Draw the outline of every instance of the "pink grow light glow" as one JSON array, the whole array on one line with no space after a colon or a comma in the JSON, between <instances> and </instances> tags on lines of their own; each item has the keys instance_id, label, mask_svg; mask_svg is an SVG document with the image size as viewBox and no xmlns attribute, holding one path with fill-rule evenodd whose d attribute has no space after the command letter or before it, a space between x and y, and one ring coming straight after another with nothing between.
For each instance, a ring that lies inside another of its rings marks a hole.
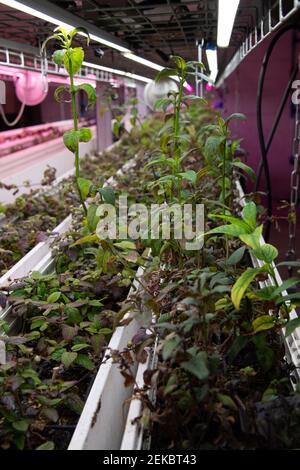
<instances>
[{"instance_id":1,"label":"pink grow light glow","mask_svg":"<svg viewBox=\"0 0 300 470\"><path fill-rule=\"evenodd\" d=\"M23 103L28 106L34 106L40 104L45 99L47 94L43 93L43 84L41 79L39 75L33 72L23 71L16 80L15 85L17 98Z\"/></svg>"},{"instance_id":2,"label":"pink grow light glow","mask_svg":"<svg viewBox=\"0 0 300 470\"><path fill-rule=\"evenodd\" d=\"M187 82L184 84L185 89L190 93L194 91L194 90L192 86L192 85Z\"/></svg>"},{"instance_id":3,"label":"pink grow light glow","mask_svg":"<svg viewBox=\"0 0 300 470\"><path fill-rule=\"evenodd\" d=\"M207 83L206 87L206 91L208 91L208 92L213 90L214 88L214 86L212 84L208 83Z\"/></svg>"}]
</instances>

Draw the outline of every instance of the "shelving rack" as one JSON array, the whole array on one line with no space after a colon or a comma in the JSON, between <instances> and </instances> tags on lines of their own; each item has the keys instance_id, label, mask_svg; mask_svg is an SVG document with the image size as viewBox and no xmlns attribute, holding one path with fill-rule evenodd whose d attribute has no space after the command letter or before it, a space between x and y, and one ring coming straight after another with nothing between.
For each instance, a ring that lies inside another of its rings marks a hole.
<instances>
[{"instance_id":1,"label":"shelving rack","mask_svg":"<svg viewBox=\"0 0 300 470\"><path fill-rule=\"evenodd\" d=\"M27 70L39 72L49 73L60 76L67 76L63 68L59 68L55 63L46 59L44 60L40 57L38 49L31 47L25 47L26 50L20 50L21 44L15 44L11 41L1 41L0 52L0 65L11 67L15 67ZM112 73L85 66L78 72L77 77L83 78L92 73L97 81L106 82L110 82L114 76Z\"/></svg>"},{"instance_id":2,"label":"shelving rack","mask_svg":"<svg viewBox=\"0 0 300 470\"><path fill-rule=\"evenodd\" d=\"M285 23L293 17L296 13L300 11L300 0L294 0L291 2L286 2L283 0L278 0L273 6L268 9L267 13L258 23L242 43L237 51L231 60L227 65L217 83L217 87L221 86L226 79L231 75L245 58L273 32L280 28Z\"/></svg>"}]
</instances>

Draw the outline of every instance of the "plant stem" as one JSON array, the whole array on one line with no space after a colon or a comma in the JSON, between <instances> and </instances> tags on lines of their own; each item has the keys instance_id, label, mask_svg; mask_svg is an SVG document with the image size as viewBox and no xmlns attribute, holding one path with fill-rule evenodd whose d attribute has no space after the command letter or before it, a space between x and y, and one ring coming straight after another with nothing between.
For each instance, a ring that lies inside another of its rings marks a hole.
<instances>
[{"instance_id":1,"label":"plant stem","mask_svg":"<svg viewBox=\"0 0 300 470\"><path fill-rule=\"evenodd\" d=\"M177 172L180 171L180 163L181 155L179 142L180 126L180 116L181 106L183 94L183 88L185 80L183 76L180 81L178 98L177 99L175 111L174 128L174 153L176 164L176 168Z\"/></svg>"},{"instance_id":2,"label":"plant stem","mask_svg":"<svg viewBox=\"0 0 300 470\"><path fill-rule=\"evenodd\" d=\"M224 143L224 146L222 143L222 197L223 211L223 215L225 215L225 208L226 190L226 143Z\"/></svg>"},{"instance_id":3,"label":"plant stem","mask_svg":"<svg viewBox=\"0 0 300 470\"><path fill-rule=\"evenodd\" d=\"M226 140L225 142L221 147L222 149L222 196L221 194L223 209L223 215L225 215L226 209L225 210L226 188ZM229 251L228 238L226 234L225 236L225 240L226 260L227 260L229 256Z\"/></svg>"},{"instance_id":4,"label":"plant stem","mask_svg":"<svg viewBox=\"0 0 300 470\"><path fill-rule=\"evenodd\" d=\"M74 80L72 62L70 58L69 59L69 67L70 85L70 89L72 100L72 110L74 126L74 130L78 132L78 116L77 111L76 92L74 84ZM80 167L79 148L79 144L78 142L74 156L75 154L75 174L77 187L81 203L85 213L87 216L87 208L81 194L80 188L78 183L78 179L80 176Z\"/></svg>"}]
</instances>

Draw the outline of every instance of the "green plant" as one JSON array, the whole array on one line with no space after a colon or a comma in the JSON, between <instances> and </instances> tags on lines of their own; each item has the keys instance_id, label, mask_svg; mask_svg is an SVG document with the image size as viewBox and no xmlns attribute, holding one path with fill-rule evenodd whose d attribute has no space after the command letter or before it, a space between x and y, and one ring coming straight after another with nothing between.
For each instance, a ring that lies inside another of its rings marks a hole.
<instances>
[{"instance_id":1,"label":"green plant","mask_svg":"<svg viewBox=\"0 0 300 470\"><path fill-rule=\"evenodd\" d=\"M210 134L207 139L205 145L205 153L207 162L215 174L216 172L216 167L220 169L220 176L221 183L220 200L222 205L223 213L225 215L228 199L232 194L234 169L239 172L244 171L253 181L257 177L252 169L235 156L236 151L239 150L240 141L230 141L231 136L229 129L230 122L235 119L245 120L245 116L243 114L235 113L225 119L218 117L218 123L205 126L204 131L208 131Z\"/></svg>"},{"instance_id":2,"label":"green plant","mask_svg":"<svg viewBox=\"0 0 300 470\"><path fill-rule=\"evenodd\" d=\"M157 101L155 105L155 109L163 108L165 112L170 105L174 113L168 113L165 118L166 123L159 133L161 150L162 154L159 158L155 158L149 165L163 165L167 168L171 168L172 174L163 176L153 183L151 187L159 185L166 188L168 194L173 198L174 189L180 202L182 195L182 180L186 179L195 183L197 176L193 170L188 173L182 172L183 148L188 146L189 142L185 133L182 133L181 116L183 110L182 106L188 106L190 102L197 100L198 101L205 102L200 97L193 95L184 95L184 86L189 75L193 74L196 65L203 67L203 65L195 62L187 62L182 58L178 56L173 56L174 68L167 68L160 71L156 78L157 83L170 77L175 77L179 83L179 88L177 92L170 92L167 98L163 98ZM166 158L165 154L171 152L170 158Z\"/></svg>"},{"instance_id":3,"label":"green plant","mask_svg":"<svg viewBox=\"0 0 300 470\"><path fill-rule=\"evenodd\" d=\"M264 331L278 327L286 327L288 334L291 334L300 323L299 321L289 320L289 313L300 301L300 294L285 295L285 291L290 288L296 286L300 282L299 278L291 278L279 285L274 262L278 256L278 250L273 245L262 242L263 225L257 226L257 208L254 202L248 202L242 210L242 217L238 218L230 215L210 215L214 218L219 218L229 223L228 224L214 228L207 233L207 235L220 234L224 234L225 236L238 237L243 244L245 244L251 255L259 260L261 265L255 268L249 268L242 273L238 278L232 288L231 295L232 302L237 310L239 310L243 299L247 296L268 302L274 306L271 314L259 316L253 320L252 325L255 332ZM270 277L272 284L261 289L253 289L249 292L249 287L255 278L265 275ZM238 259L244 254L245 247L239 249L231 256L231 263Z\"/></svg>"},{"instance_id":4,"label":"green plant","mask_svg":"<svg viewBox=\"0 0 300 470\"><path fill-rule=\"evenodd\" d=\"M41 51L43 53L49 40L54 40L60 45L60 49L56 50L53 55L53 61L59 66L63 65L69 76L70 82L70 86L61 86L56 89L55 94L55 99L61 103L63 94L69 94L71 98L74 128L64 134L64 143L67 148L74 153L75 159L75 170L76 182L82 206L87 215L87 209L85 201L89 193L91 182L80 175L80 165L79 142L89 142L92 138L92 131L88 128L83 128L79 129L78 124L78 116L76 99L76 95L81 89L88 95L88 106L94 106L96 102L96 93L94 88L89 84L81 84L76 86L74 83L74 78L81 68L84 57L84 50L80 47L72 47L73 42L77 35L84 34L87 38L87 42L89 45L89 33L83 28L77 28L71 31L59 27L54 30L55 34L51 36L43 43Z\"/></svg>"}]
</instances>

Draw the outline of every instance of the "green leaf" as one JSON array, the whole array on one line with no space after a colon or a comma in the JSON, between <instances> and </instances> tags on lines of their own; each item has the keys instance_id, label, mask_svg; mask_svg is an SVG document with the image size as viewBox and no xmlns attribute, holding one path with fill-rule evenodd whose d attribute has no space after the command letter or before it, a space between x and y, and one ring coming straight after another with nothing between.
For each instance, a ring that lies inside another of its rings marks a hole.
<instances>
[{"instance_id":1,"label":"green leaf","mask_svg":"<svg viewBox=\"0 0 300 470\"><path fill-rule=\"evenodd\" d=\"M253 250L253 254L259 259L269 264L273 262L278 256L278 251L273 245L267 244L265 244L261 246L260 247Z\"/></svg>"},{"instance_id":2,"label":"green leaf","mask_svg":"<svg viewBox=\"0 0 300 470\"><path fill-rule=\"evenodd\" d=\"M73 352L77 352L81 350L86 349L90 347L90 345L85 343L80 343L78 344L77 344L73 346L71 347L73 348L71 348Z\"/></svg>"},{"instance_id":3,"label":"green leaf","mask_svg":"<svg viewBox=\"0 0 300 470\"><path fill-rule=\"evenodd\" d=\"M67 149L74 153L77 151L79 143L79 132L74 130L72 130L65 133L64 132L63 138L64 144Z\"/></svg>"},{"instance_id":4,"label":"green leaf","mask_svg":"<svg viewBox=\"0 0 300 470\"><path fill-rule=\"evenodd\" d=\"M290 278L286 280L280 285L280 286L275 289L272 295L272 299L276 298L279 295L284 291L290 289L290 288L295 286L295 285L299 284L300 280L300 279L296 278Z\"/></svg>"},{"instance_id":5,"label":"green leaf","mask_svg":"<svg viewBox=\"0 0 300 470\"><path fill-rule=\"evenodd\" d=\"M242 120L246 120L246 116L244 114L240 113L234 113L228 117L225 121L226 124L229 124L232 120L237 119Z\"/></svg>"},{"instance_id":6,"label":"green leaf","mask_svg":"<svg viewBox=\"0 0 300 470\"><path fill-rule=\"evenodd\" d=\"M185 60L181 57L176 55L172 55L171 58L175 63L177 67L183 71L184 70L185 70L187 65Z\"/></svg>"},{"instance_id":7,"label":"green leaf","mask_svg":"<svg viewBox=\"0 0 300 470\"><path fill-rule=\"evenodd\" d=\"M94 363L92 361L87 355L79 354L78 355L76 359L76 363L80 365L88 370L93 370L95 367Z\"/></svg>"},{"instance_id":8,"label":"green leaf","mask_svg":"<svg viewBox=\"0 0 300 470\"><path fill-rule=\"evenodd\" d=\"M285 326L285 337L287 337L291 335L295 330L297 328L300 326L300 317L298 318L296 318L287 322Z\"/></svg>"},{"instance_id":9,"label":"green leaf","mask_svg":"<svg viewBox=\"0 0 300 470\"><path fill-rule=\"evenodd\" d=\"M67 369L68 368L69 368L72 363L77 359L77 353L75 352L64 352L61 357L61 361Z\"/></svg>"},{"instance_id":10,"label":"green leaf","mask_svg":"<svg viewBox=\"0 0 300 470\"><path fill-rule=\"evenodd\" d=\"M57 291L52 293L47 297L47 303L56 303L59 299L61 296L61 292Z\"/></svg>"},{"instance_id":11,"label":"green leaf","mask_svg":"<svg viewBox=\"0 0 300 470\"><path fill-rule=\"evenodd\" d=\"M257 274L261 272L261 268L249 268L238 278L233 287L231 293L231 298L234 305L237 310L239 310L241 301L245 293L248 288L249 284L253 281Z\"/></svg>"},{"instance_id":12,"label":"green leaf","mask_svg":"<svg viewBox=\"0 0 300 470\"><path fill-rule=\"evenodd\" d=\"M59 417L58 411L54 408L43 408L42 413L45 416L51 421L55 423L58 421Z\"/></svg>"},{"instance_id":13,"label":"green leaf","mask_svg":"<svg viewBox=\"0 0 300 470\"><path fill-rule=\"evenodd\" d=\"M237 237L241 237L241 235L246 234L246 230L243 228L239 226L235 225L224 225L215 228L205 233L205 236L209 235L218 234L225 234L231 236Z\"/></svg>"},{"instance_id":14,"label":"green leaf","mask_svg":"<svg viewBox=\"0 0 300 470\"><path fill-rule=\"evenodd\" d=\"M252 168L242 162L233 162L233 164L232 165L242 170L250 177L252 181L256 181L256 174Z\"/></svg>"},{"instance_id":15,"label":"green leaf","mask_svg":"<svg viewBox=\"0 0 300 470\"><path fill-rule=\"evenodd\" d=\"M88 107L94 107L96 104L97 96L95 88L90 84L82 84L77 86L76 87L76 92L80 90L82 90L87 94L88 100Z\"/></svg>"},{"instance_id":16,"label":"green leaf","mask_svg":"<svg viewBox=\"0 0 300 470\"><path fill-rule=\"evenodd\" d=\"M74 38L77 34L82 33L87 36L87 44L89 47L90 37L89 32L86 28L82 27L78 27L74 29L69 33L70 38Z\"/></svg>"},{"instance_id":17,"label":"green leaf","mask_svg":"<svg viewBox=\"0 0 300 470\"><path fill-rule=\"evenodd\" d=\"M246 204L242 211L242 216L244 221L248 224L252 231L254 231L256 228L257 210L256 206L254 202L250 202Z\"/></svg>"},{"instance_id":18,"label":"green leaf","mask_svg":"<svg viewBox=\"0 0 300 470\"><path fill-rule=\"evenodd\" d=\"M99 192L103 198L104 201L109 204L114 205L115 205L115 193L113 188L108 186L107 187L101 188L100 187Z\"/></svg>"},{"instance_id":19,"label":"green leaf","mask_svg":"<svg viewBox=\"0 0 300 470\"><path fill-rule=\"evenodd\" d=\"M201 352L196 355L191 357L192 358L188 361L184 362L181 363L181 367L195 376L200 380L204 380L208 379L209 375L209 371L207 365L207 355L205 352Z\"/></svg>"},{"instance_id":20,"label":"green leaf","mask_svg":"<svg viewBox=\"0 0 300 470\"><path fill-rule=\"evenodd\" d=\"M263 225L261 225L255 229L252 233L248 234L242 234L238 237L247 245L250 246L253 250L260 248L261 238L262 237Z\"/></svg>"},{"instance_id":21,"label":"green leaf","mask_svg":"<svg viewBox=\"0 0 300 470\"><path fill-rule=\"evenodd\" d=\"M89 228L91 232L95 232L97 225L99 221L99 216L97 216L97 207L95 204L91 204L88 208L87 216L87 220Z\"/></svg>"},{"instance_id":22,"label":"green leaf","mask_svg":"<svg viewBox=\"0 0 300 470\"><path fill-rule=\"evenodd\" d=\"M183 100L184 101L190 101L188 100L194 101L199 100L206 103L206 101L202 98L196 95L191 94L189 95L184 95Z\"/></svg>"},{"instance_id":23,"label":"green leaf","mask_svg":"<svg viewBox=\"0 0 300 470\"><path fill-rule=\"evenodd\" d=\"M79 142L89 142L92 138L93 137L92 132L90 128L81 128L79 131Z\"/></svg>"},{"instance_id":24,"label":"green leaf","mask_svg":"<svg viewBox=\"0 0 300 470\"><path fill-rule=\"evenodd\" d=\"M80 245L88 243L94 243L98 241L98 239L97 235L93 234L92 235L88 235L79 239L71 245L71 247Z\"/></svg>"},{"instance_id":25,"label":"green leaf","mask_svg":"<svg viewBox=\"0 0 300 470\"><path fill-rule=\"evenodd\" d=\"M180 343L181 341L181 339L176 334L176 336L169 339L166 339L163 345L163 349L162 354L164 362L165 361L169 359L172 355L172 354Z\"/></svg>"},{"instance_id":26,"label":"green leaf","mask_svg":"<svg viewBox=\"0 0 300 470\"><path fill-rule=\"evenodd\" d=\"M54 29L54 33L55 32L59 33L58 36L62 36L65 40L67 40L69 36L69 32L68 29L65 28L60 26L58 26Z\"/></svg>"},{"instance_id":27,"label":"green leaf","mask_svg":"<svg viewBox=\"0 0 300 470\"><path fill-rule=\"evenodd\" d=\"M39 450L44 451L42 450L48 451L53 450L55 449L55 445L53 441L48 441L44 443L36 448L35 450Z\"/></svg>"},{"instance_id":28,"label":"green leaf","mask_svg":"<svg viewBox=\"0 0 300 470\"><path fill-rule=\"evenodd\" d=\"M171 76L177 76L177 72L176 69L172 69L166 68L162 70L157 74L157 75L155 79L156 82L160 81Z\"/></svg>"},{"instance_id":29,"label":"green leaf","mask_svg":"<svg viewBox=\"0 0 300 470\"><path fill-rule=\"evenodd\" d=\"M56 101L60 103L62 102L67 103L67 102L71 102L71 97L68 99L70 100L64 99L63 100L60 96L63 92L67 92L70 96L70 90L69 87L63 85L56 88L56 89L54 93L54 97Z\"/></svg>"},{"instance_id":30,"label":"green leaf","mask_svg":"<svg viewBox=\"0 0 300 470\"><path fill-rule=\"evenodd\" d=\"M188 170L188 171L181 173L179 173L179 177L180 176L184 179L190 181L194 184L196 184L197 180L197 173L193 170Z\"/></svg>"},{"instance_id":31,"label":"green leaf","mask_svg":"<svg viewBox=\"0 0 300 470\"><path fill-rule=\"evenodd\" d=\"M211 136L206 140L204 152L206 157L210 160L212 160L212 164L214 160L214 159L220 155L220 145L225 143L226 141L226 137L222 136Z\"/></svg>"},{"instance_id":32,"label":"green leaf","mask_svg":"<svg viewBox=\"0 0 300 470\"><path fill-rule=\"evenodd\" d=\"M218 400L222 403L223 407L224 406L231 409L236 410L238 409L235 403L231 397L230 396L219 393L217 395Z\"/></svg>"},{"instance_id":33,"label":"green leaf","mask_svg":"<svg viewBox=\"0 0 300 470\"><path fill-rule=\"evenodd\" d=\"M251 233L252 231L252 229L250 227L245 221L235 217L229 215L209 214L209 217L214 218L218 218L226 221L232 224L240 227L243 228L245 233Z\"/></svg>"},{"instance_id":34,"label":"green leaf","mask_svg":"<svg viewBox=\"0 0 300 470\"><path fill-rule=\"evenodd\" d=\"M233 253L232 254L227 261L227 264L231 266L233 265L237 265L243 258L246 249L245 247L241 247L238 249Z\"/></svg>"},{"instance_id":35,"label":"green leaf","mask_svg":"<svg viewBox=\"0 0 300 470\"><path fill-rule=\"evenodd\" d=\"M172 100L169 98L161 98L156 101L154 105L154 110L161 108L166 112L168 106L172 104Z\"/></svg>"},{"instance_id":36,"label":"green leaf","mask_svg":"<svg viewBox=\"0 0 300 470\"><path fill-rule=\"evenodd\" d=\"M257 318L252 322L252 326L255 332L263 331L272 329L275 326L276 320L275 318L269 315L264 315Z\"/></svg>"},{"instance_id":37,"label":"green leaf","mask_svg":"<svg viewBox=\"0 0 300 470\"><path fill-rule=\"evenodd\" d=\"M82 48L78 47L73 49L71 48L69 49L64 56L64 65L68 73L70 74L71 69L70 68L70 62L71 64L72 72L73 76L77 74L79 71L81 67L82 63L84 59L84 52Z\"/></svg>"},{"instance_id":38,"label":"green leaf","mask_svg":"<svg viewBox=\"0 0 300 470\"><path fill-rule=\"evenodd\" d=\"M118 242L114 243L114 246L120 249L125 250L136 250L136 246L134 242L128 241L120 241L122 242Z\"/></svg>"},{"instance_id":39,"label":"green leaf","mask_svg":"<svg viewBox=\"0 0 300 470\"><path fill-rule=\"evenodd\" d=\"M52 35L46 39L43 43L41 47L40 55L42 56L44 52L49 41L54 40L60 40L60 36L59 34L55 34L53 35Z\"/></svg>"},{"instance_id":40,"label":"green leaf","mask_svg":"<svg viewBox=\"0 0 300 470\"><path fill-rule=\"evenodd\" d=\"M29 425L27 421L25 420L20 420L18 421L14 421L12 424L13 428L18 431L21 432L26 432L28 428Z\"/></svg>"},{"instance_id":41,"label":"green leaf","mask_svg":"<svg viewBox=\"0 0 300 470\"><path fill-rule=\"evenodd\" d=\"M77 183L83 200L85 201L87 198L89 194L90 189L92 185L92 183L91 181L81 177L77 178Z\"/></svg>"},{"instance_id":42,"label":"green leaf","mask_svg":"<svg viewBox=\"0 0 300 470\"><path fill-rule=\"evenodd\" d=\"M69 324L79 324L82 320L83 319L81 314L78 308L66 306L64 310L68 317L68 320L67 320Z\"/></svg>"},{"instance_id":43,"label":"green leaf","mask_svg":"<svg viewBox=\"0 0 300 470\"><path fill-rule=\"evenodd\" d=\"M66 50L64 49L60 50L58 50L53 53L52 58L52 59L56 65L57 64L60 67L64 62L64 56L66 52Z\"/></svg>"}]
</instances>

